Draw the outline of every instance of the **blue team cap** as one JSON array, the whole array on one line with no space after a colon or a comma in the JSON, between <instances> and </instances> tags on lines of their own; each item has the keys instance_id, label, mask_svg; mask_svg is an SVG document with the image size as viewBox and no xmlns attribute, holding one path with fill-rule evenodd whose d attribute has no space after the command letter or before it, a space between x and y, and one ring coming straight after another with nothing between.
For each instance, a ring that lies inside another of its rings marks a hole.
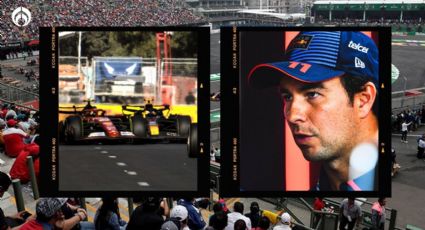
<instances>
[{"instance_id":1,"label":"blue team cap","mask_svg":"<svg viewBox=\"0 0 425 230\"><path fill-rule=\"evenodd\" d=\"M377 85L379 81L378 49L373 40L362 32L354 31L305 31L299 33L290 43L286 51L287 61L261 64L254 67L250 72L248 76L249 84L257 88L261 88L278 85L282 76L288 76L300 81L308 83L314 83L319 82L347 74L351 76L362 76L370 78L371 81Z\"/></svg>"}]
</instances>

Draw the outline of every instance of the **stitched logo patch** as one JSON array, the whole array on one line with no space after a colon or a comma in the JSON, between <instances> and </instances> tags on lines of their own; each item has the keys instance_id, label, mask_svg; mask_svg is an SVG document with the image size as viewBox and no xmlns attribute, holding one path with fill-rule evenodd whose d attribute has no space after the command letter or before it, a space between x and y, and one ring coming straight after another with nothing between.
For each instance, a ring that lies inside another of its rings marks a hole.
<instances>
[{"instance_id":1,"label":"stitched logo patch","mask_svg":"<svg viewBox=\"0 0 425 230\"><path fill-rule=\"evenodd\" d=\"M355 57L355 66L356 68L360 68L364 69L365 67L365 63L359 58Z\"/></svg>"},{"instance_id":2,"label":"stitched logo patch","mask_svg":"<svg viewBox=\"0 0 425 230\"><path fill-rule=\"evenodd\" d=\"M291 41L291 42L288 47L287 51L289 51L295 49L308 49L308 47L313 37L312 35L300 35L296 37Z\"/></svg>"}]
</instances>

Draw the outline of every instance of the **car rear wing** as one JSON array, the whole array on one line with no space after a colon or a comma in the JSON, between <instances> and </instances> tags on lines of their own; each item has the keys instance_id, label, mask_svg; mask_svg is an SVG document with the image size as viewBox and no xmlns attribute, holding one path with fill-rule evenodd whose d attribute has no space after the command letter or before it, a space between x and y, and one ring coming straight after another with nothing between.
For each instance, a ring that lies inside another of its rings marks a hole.
<instances>
[{"instance_id":1,"label":"car rear wing","mask_svg":"<svg viewBox=\"0 0 425 230\"><path fill-rule=\"evenodd\" d=\"M149 104L145 105L123 105L122 108L125 111L133 112L137 112L141 111L142 112L150 110L150 108L151 108L158 111L170 110L170 106L168 105L154 105Z\"/></svg>"},{"instance_id":2,"label":"car rear wing","mask_svg":"<svg viewBox=\"0 0 425 230\"><path fill-rule=\"evenodd\" d=\"M59 113L66 114L77 114L83 112L81 111L86 107L79 107L75 106L69 107L60 107L59 105ZM81 109L81 110L77 110L77 109Z\"/></svg>"}]
</instances>

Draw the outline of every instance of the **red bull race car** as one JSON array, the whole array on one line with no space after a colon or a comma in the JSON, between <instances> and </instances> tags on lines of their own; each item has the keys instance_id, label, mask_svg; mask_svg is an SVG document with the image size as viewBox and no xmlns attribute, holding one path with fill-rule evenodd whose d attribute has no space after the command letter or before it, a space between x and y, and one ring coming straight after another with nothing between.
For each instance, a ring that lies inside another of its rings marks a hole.
<instances>
[{"instance_id":1,"label":"red bull race car","mask_svg":"<svg viewBox=\"0 0 425 230\"><path fill-rule=\"evenodd\" d=\"M186 115L170 114L170 105L154 105L149 102L144 105L126 105L122 106L122 114L112 115L106 115L106 111L90 104L88 100L84 107L59 107L59 113L64 114L70 114L64 120L59 122L59 137L61 141L67 144L73 144L85 141L97 141L101 142L106 141L122 140L132 142L136 140L144 141L163 140L177 142L187 143L188 147L188 152L190 156L195 156L197 152L197 124L191 122L191 117Z\"/></svg>"}]
</instances>

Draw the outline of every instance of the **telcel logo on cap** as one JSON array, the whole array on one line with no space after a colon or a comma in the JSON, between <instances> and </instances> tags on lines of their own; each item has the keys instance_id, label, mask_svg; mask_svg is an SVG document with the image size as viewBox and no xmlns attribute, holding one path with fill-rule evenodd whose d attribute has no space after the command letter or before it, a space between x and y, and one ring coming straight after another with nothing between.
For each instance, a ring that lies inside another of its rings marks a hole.
<instances>
[{"instance_id":1,"label":"telcel logo on cap","mask_svg":"<svg viewBox=\"0 0 425 230\"><path fill-rule=\"evenodd\" d=\"M364 53L368 53L369 48L366 47L361 45L360 43L356 44L355 42L351 41L350 41L348 45L348 47L349 47L353 49L357 50Z\"/></svg>"}]
</instances>

